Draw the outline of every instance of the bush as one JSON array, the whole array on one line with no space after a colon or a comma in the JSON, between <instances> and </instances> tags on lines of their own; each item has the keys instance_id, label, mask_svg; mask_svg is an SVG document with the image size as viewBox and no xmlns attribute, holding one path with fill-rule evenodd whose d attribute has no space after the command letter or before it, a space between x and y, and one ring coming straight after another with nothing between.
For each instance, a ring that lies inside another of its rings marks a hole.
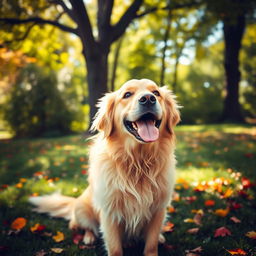
<instances>
[{"instance_id":1,"label":"bush","mask_svg":"<svg viewBox=\"0 0 256 256\"><path fill-rule=\"evenodd\" d=\"M58 81L55 72L52 71L43 67L39 67L35 65L29 65L21 71L16 83L13 87L10 94L8 103L5 109L4 115L10 126L15 133L15 135L19 137L24 136L38 136L57 135L69 133L71 131L70 127L72 122L76 116L74 112L71 111L64 96L57 87Z\"/></svg>"}]
</instances>

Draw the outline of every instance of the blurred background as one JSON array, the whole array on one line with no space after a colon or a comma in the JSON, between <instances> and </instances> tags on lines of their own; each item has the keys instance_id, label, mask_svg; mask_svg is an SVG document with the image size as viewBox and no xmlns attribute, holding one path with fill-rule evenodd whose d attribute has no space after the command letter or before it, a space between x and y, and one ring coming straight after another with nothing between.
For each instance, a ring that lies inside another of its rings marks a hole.
<instances>
[{"instance_id":1,"label":"blurred background","mask_svg":"<svg viewBox=\"0 0 256 256\"><path fill-rule=\"evenodd\" d=\"M87 130L96 111L95 104L98 98L108 91L116 90L127 80L133 78L150 78L160 85L167 85L178 97L178 101L182 106L182 124L233 123L255 123L256 113L256 4L254 0L224 0L220 1L206 0L132 0L117 1L95 0L2 0L0 6L0 133L1 138L18 137L55 136Z\"/></svg>"}]
</instances>

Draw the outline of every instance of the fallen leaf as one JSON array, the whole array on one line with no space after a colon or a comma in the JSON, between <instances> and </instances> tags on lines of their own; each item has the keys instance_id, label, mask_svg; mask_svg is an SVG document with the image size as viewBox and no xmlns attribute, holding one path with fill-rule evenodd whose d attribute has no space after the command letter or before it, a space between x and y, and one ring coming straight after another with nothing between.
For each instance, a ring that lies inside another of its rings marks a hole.
<instances>
[{"instance_id":1,"label":"fallen leaf","mask_svg":"<svg viewBox=\"0 0 256 256\"><path fill-rule=\"evenodd\" d=\"M203 214L201 213L197 213L194 217L193 219L194 223L198 225L202 225L202 220Z\"/></svg>"},{"instance_id":2,"label":"fallen leaf","mask_svg":"<svg viewBox=\"0 0 256 256\"><path fill-rule=\"evenodd\" d=\"M87 173L87 169L86 171L85 169L81 171L81 174L86 175Z\"/></svg>"},{"instance_id":3,"label":"fallen leaf","mask_svg":"<svg viewBox=\"0 0 256 256\"><path fill-rule=\"evenodd\" d=\"M230 188L228 188L225 193L224 192L223 198L228 198L235 192Z\"/></svg>"},{"instance_id":4,"label":"fallen leaf","mask_svg":"<svg viewBox=\"0 0 256 256\"><path fill-rule=\"evenodd\" d=\"M197 200L197 197L195 196L189 196L187 197L186 197L181 198L189 203L192 203Z\"/></svg>"},{"instance_id":5,"label":"fallen leaf","mask_svg":"<svg viewBox=\"0 0 256 256\"><path fill-rule=\"evenodd\" d=\"M214 238L215 237L217 237L222 236L220 237L230 236L231 234L230 230L225 227L221 227L215 230Z\"/></svg>"},{"instance_id":6,"label":"fallen leaf","mask_svg":"<svg viewBox=\"0 0 256 256\"><path fill-rule=\"evenodd\" d=\"M28 180L26 178L20 178L20 183L24 183Z\"/></svg>"},{"instance_id":7,"label":"fallen leaf","mask_svg":"<svg viewBox=\"0 0 256 256\"><path fill-rule=\"evenodd\" d=\"M18 183L14 186L17 188L22 188L23 187L23 183Z\"/></svg>"},{"instance_id":8,"label":"fallen leaf","mask_svg":"<svg viewBox=\"0 0 256 256\"><path fill-rule=\"evenodd\" d=\"M252 239L256 239L256 231L249 231L251 232L247 232L246 235L248 237Z\"/></svg>"},{"instance_id":9,"label":"fallen leaf","mask_svg":"<svg viewBox=\"0 0 256 256\"><path fill-rule=\"evenodd\" d=\"M243 189L247 189L253 187L253 184L252 183L248 178L244 177L242 179L242 183Z\"/></svg>"},{"instance_id":10,"label":"fallen leaf","mask_svg":"<svg viewBox=\"0 0 256 256\"><path fill-rule=\"evenodd\" d=\"M227 216L229 212L229 208L225 208L227 209L218 209L214 211L215 215L222 217L226 217Z\"/></svg>"},{"instance_id":11,"label":"fallen leaf","mask_svg":"<svg viewBox=\"0 0 256 256\"><path fill-rule=\"evenodd\" d=\"M240 221L237 217L234 216L229 219L231 220L235 223L241 223L241 219Z\"/></svg>"},{"instance_id":12,"label":"fallen leaf","mask_svg":"<svg viewBox=\"0 0 256 256\"><path fill-rule=\"evenodd\" d=\"M59 231L58 230L56 235L52 237L55 242L59 242L63 241L65 237L63 233Z\"/></svg>"},{"instance_id":13,"label":"fallen leaf","mask_svg":"<svg viewBox=\"0 0 256 256\"><path fill-rule=\"evenodd\" d=\"M169 222L166 222L162 229L164 233L165 232L172 232L174 227L174 224L168 221Z\"/></svg>"},{"instance_id":14,"label":"fallen leaf","mask_svg":"<svg viewBox=\"0 0 256 256\"><path fill-rule=\"evenodd\" d=\"M247 153L243 155L248 158L253 158L254 154L252 153Z\"/></svg>"},{"instance_id":15,"label":"fallen leaf","mask_svg":"<svg viewBox=\"0 0 256 256\"><path fill-rule=\"evenodd\" d=\"M247 255L247 254L244 250L240 249L235 249L231 250L225 250L228 252L232 255Z\"/></svg>"},{"instance_id":16,"label":"fallen leaf","mask_svg":"<svg viewBox=\"0 0 256 256\"><path fill-rule=\"evenodd\" d=\"M188 223L194 223L194 219L188 218L183 220L185 221L183 222Z\"/></svg>"},{"instance_id":17,"label":"fallen leaf","mask_svg":"<svg viewBox=\"0 0 256 256\"><path fill-rule=\"evenodd\" d=\"M44 230L45 230L46 227L43 225L38 224L40 223L36 223L35 225L30 228L31 232L35 233L36 232L40 232Z\"/></svg>"},{"instance_id":18,"label":"fallen leaf","mask_svg":"<svg viewBox=\"0 0 256 256\"><path fill-rule=\"evenodd\" d=\"M43 251L45 250L41 250L37 252L36 252L35 256L43 256L47 255L47 252Z\"/></svg>"},{"instance_id":19,"label":"fallen leaf","mask_svg":"<svg viewBox=\"0 0 256 256\"><path fill-rule=\"evenodd\" d=\"M192 250L186 250L185 252L186 254L184 255L189 256L200 256L200 255L203 250L201 246L199 247L198 247Z\"/></svg>"},{"instance_id":20,"label":"fallen leaf","mask_svg":"<svg viewBox=\"0 0 256 256\"><path fill-rule=\"evenodd\" d=\"M235 210L239 209L243 207L240 203L235 202L231 202L229 205L229 207L231 210Z\"/></svg>"},{"instance_id":21,"label":"fallen leaf","mask_svg":"<svg viewBox=\"0 0 256 256\"><path fill-rule=\"evenodd\" d=\"M187 229L187 233L192 234L197 234L199 230L199 228L192 228L188 230Z\"/></svg>"},{"instance_id":22,"label":"fallen leaf","mask_svg":"<svg viewBox=\"0 0 256 256\"><path fill-rule=\"evenodd\" d=\"M62 248L51 248L51 251L58 254L62 253L64 249Z\"/></svg>"},{"instance_id":23,"label":"fallen leaf","mask_svg":"<svg viewBox=\"0 0 256 256\"><path fill-rule=\"evenodd\" d=\"M25 218L21 217L17 218L13 221L11 225L11 229L15 230L19 230L23 229L26 225L27 221Z\"/></svg>"},{"instance_id":24,"label":"fallen leaf","mask_svg":"<svg viewBox=\"0 0 256 256\"><path fill-rule=\"evenodd\" d=\"M213 200L206 200L204 204L206 205L204 206L214 206L215 205L215 201Z\"/></svg>"},{"instance_id":25,"label":"fallen leaf","mask_svg":"<svg viewBox=\"0 0 256 256\"><path fill-rule=\"evenodd\" d=\"M167 212L170 213L175 213L176 211L176 209L174 207L170 206L168 207L167 208Z\"/></svg>"}]
</instances>

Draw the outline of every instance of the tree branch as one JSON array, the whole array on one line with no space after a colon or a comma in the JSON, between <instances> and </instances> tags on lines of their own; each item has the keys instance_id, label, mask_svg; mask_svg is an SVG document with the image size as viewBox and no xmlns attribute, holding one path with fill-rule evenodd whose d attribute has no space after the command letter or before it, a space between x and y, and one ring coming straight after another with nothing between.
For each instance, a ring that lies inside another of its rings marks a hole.
<instances>
[{"instance_id":1,"label":"tree branch","mask_svg":"<svg viewBox=\"0 0 256 256\"><path fill-rule=\"evenodd\" d=\"M143 2L143 0L134 0L133 2L126 11L120 19L113 27L112 39L111 41L113 42L123 35L126 29L132 21L133 20L137 17L137 12L141 6Z\"/></svg>"},{"instance_id":2,"label":"tree branch","mask_svg":"<svg viewBox=\"0 0 256 256\"><path fill-rule=\"evenodd\" d=\"M14 40L10 40L4 41L5 44L9 44L13 42L14 41L21 41L25 40L28 36L31 30L36 24L37 23L32 23L25 32L22 37L16 38L12 39Z\"/></svg>"},{"instance_id":3,"label":"tree branch","mask_svg":"<svg viewBox=\"0 0 256 256\"><path fill-rule=\"evenodd\" d=\"M75 22L77 23L79 34L83 44L83 47L85 44L90 45L82 50L91 49L95 44L95 42L93 34L92 27L86 8L85 4L84 4L83 0L69 0L72 6L73 14L74 12Z\"/></svg>"},{"instance_id":4,"label":"tree branch","mask_svg":"<svg viewBox=\"0 0 256 256\"><path fill-rule=\"evenodd\" d=\"M109 34L109 32L111 29L111 17L114 1L115 0L98 0L98 6L97 19L97 23L99 34L99 41L105 40L103 41L105 41Z\"/></svg>"},{"instance_id":5,"label":"tree branch","mask_svg":"<svg viewBox=\"0 0 256 256\"><path fill-rule=\"evenodd\" d=\"M1 22L12 25L23 24L33 22L37 24L49 24L57 27L62 30L66 32L74 33L74 34L78 35L78 33L77 29L64 25L60 23L56 20L51 20L45 19L38 17L32 17L30 18L25 19L11 18L0 18L0 22Z\"/></svg>"},{"instance_id":6,"label":"tree branch","mask_svg":"<svg viewBox=\"0 0 256 256\"><path fill-rule=\"evenodd\" d=\"M73 20L75 20L75 19L72 9L68 8L68 6L61 0L48 0L49 3L52 4L58 5L62 7L63 11Z\"/></svg>"}]
</instances>

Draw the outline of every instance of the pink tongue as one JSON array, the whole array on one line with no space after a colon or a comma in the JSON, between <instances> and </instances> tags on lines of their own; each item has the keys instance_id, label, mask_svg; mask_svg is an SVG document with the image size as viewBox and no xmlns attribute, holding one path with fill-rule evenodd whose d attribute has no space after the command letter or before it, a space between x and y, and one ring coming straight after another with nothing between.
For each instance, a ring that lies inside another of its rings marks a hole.
<instances>
[{"instance_id":1,"label":"pink tongue","mask_svg":"<svg viewBox=\"0 0 256 256\"><path fill-rule=\"evenodd\" d=\"M159 136L159 131L155 126L153 121L151 120L147 120L145 121L137 121L136 124L138 128L138 130L137 131L141 138L146 142L152 142L157 140Z\"/></svg>"}]
</instances>

